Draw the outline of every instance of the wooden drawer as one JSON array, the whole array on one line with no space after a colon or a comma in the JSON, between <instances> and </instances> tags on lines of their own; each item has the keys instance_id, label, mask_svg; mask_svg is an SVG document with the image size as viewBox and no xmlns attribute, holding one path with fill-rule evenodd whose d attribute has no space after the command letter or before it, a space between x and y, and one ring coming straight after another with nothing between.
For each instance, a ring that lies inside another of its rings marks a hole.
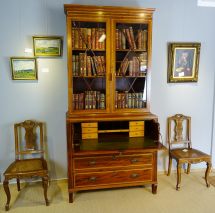
<instances>
[{"instance_id":1,"label":"wooden drawer","mask_svg":"<svg viewBox=\"0 0 215 213\"><path fill-rule=\"evenodd\" d=\"M75 175L75 186L78 187L90 186L110 184L114 184L121 183L119 184L126 183L136 182L147 181L151 181L152 179L152 169L141 169L135 170L126 170L114 171L104 172L84 173L80 173Z\"/></svg>"},{"instance_id":2,"label":"wooden drawer","mask_svg":"<svg viewBox=\"0 0 215 213\"><path fill-rule=\"evenodd\" d=\"M96 122L92 123L94 122L89 122L91 123L81 123L81 127L83 128L88 127L96 127L97 128L98 127L98 123Z\"/></svg>"},{"instance_id":3,"label":"wooden drawer","mask_svg":"<svg viewBox=\"0 0 215 213\"><path fill-rule=\"evenodd\" d=\"M128 166L133 166L150 165L152 164L152 160L153 160L151 152L146 154L136 155L116 156L95 157L77 158L74 159L74 166L75 170L87 169L91 169L108 168Z\"/></svg>"},{"instance_id":4,"label":"wooden drawer","mask_svg":"<svg viewBox=\"0 0 215 213\"><path fill-rule=\"evenodd\" d=\"M129 127L134 126L144 126L144 121L130 121L129 123Z\"/></svg>"},{"instance_id":5,"label":"wooden drawer","mask_svg":"<svg viewBox=\"0 0 215 213\"><path fill-rule=\"evenodd\" d=\"M144 131L132 131L134 132L129 132L129 137L143 137L144 135Z\"/></svg>"},{"instance_id":6,"label":"wooden drawer","mask_svg":"<svg viewBox=\"0 0 215 213\"><path fill-rule=\"evenodd\" d=\"M129 131L144 131L144 126L140 126L142 125L138 126L130 126Z\"/></svg>"},{"instance_id":7,"label":"wooden drawer","mask_svg":"<svg viewBox=\"0 0 215 213\"><path fill-rule=\"evenodd\" d=\"M82 139L94 139L98 138L98 134L96 133L88 133L86 134L82 134Z\"/></svg>"},{"instance_id":8,"label":"wooden drawer","mask_svg":"<svg viewBox=\"0 0 215 213\"><path fill-rule=\"evenodd\" d=\"M97 133L98 131L98 129L96 128L82 128L82 134L91 133Z\"/></svg>"}]
</instances>

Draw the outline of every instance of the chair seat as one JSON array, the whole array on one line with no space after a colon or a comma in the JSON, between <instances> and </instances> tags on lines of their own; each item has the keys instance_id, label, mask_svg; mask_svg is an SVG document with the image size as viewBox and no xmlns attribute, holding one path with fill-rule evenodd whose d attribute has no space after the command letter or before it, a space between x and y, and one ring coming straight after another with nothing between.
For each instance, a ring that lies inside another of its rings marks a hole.
<instances>
[{"instance_id":1,"label":"chair seat","mask_svg":"<svg viewBox=\"0 0 215 213\"><path fill-rule=\"evenodd\" d=\"M35 174L43 173L47 173L47 165L45 160L40 158L35 158L37 159L31 159L17 160L10 164L10 165L5 172L4 175L10 177L8 176L13 176L13 175L17 176L21 176Z\"/></svg>"},{"instance_id":2,"label":"chair seat","mask_svg":"<svg viewBox=\"0 0 215 213\"><path fill-rule=\"evenodd\" d=\"M205 153L195 149L186 149L182 148L184 149L175 149L171 150L171 153L170 151L172 157L176 159L182 159L186 160L191 159L195 160L196 159L200 161L201 161L202 158L202 161L206 161L204 160L212 158L211 157L211 156Z\"/></svg>"}]
</instances>

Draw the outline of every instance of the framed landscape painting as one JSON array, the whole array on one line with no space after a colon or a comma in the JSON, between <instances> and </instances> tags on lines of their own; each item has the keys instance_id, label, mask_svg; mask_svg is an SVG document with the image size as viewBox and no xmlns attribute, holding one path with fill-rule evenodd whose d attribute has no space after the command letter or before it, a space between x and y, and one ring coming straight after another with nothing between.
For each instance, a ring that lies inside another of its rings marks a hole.
<instances>
[{"instance_id":1,"label":"framed landscape painting","mask_svg":"<svg viewBox=\"0 0 215 213\"><path fill-rule=\"evenodd\" d=\"M37 70L37 63L36 58L32 57L11 57L10 60L11 64L12 78L14 80L36 80L38 79Z\"/></svg>"},{"instance_id":2,"label":"framed landscape painting","mask_svg":"<svg viewBox=\"0 0 215 213\"><path fill-rule=\"evenodd\" d=\"M199 60L201 43L171 43L169 44L168 53L168 82L172 83L187 82L197 82L198 80L198 72Z\"/></svg>"},{"instance_id":3,"label":"framed landscape painting","mask_svg":"<svg viewBox=\"0 0 215 213\"><path fill-rule=\"evenodd\" d=\"M34 52L34 56L39 57L58 57L62 55L62 45L63 41L62 37L58 36L33 36L33 42Z\"/></svg>"}]
</instances>

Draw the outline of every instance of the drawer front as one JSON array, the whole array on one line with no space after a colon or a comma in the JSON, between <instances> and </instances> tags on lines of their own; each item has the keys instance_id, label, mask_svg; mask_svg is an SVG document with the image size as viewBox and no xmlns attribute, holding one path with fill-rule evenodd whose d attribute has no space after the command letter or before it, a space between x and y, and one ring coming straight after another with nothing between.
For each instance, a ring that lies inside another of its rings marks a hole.
<instances>
[{"instance_id":1,"label":"drawer front","mask_svg":"<svg viewBox=\"0 0 215 213\"><path fill-rule=\"evenodd\" d=\"M144 126L130 126L129 131L144 131Z\"/></svg>"},{"instance_id":2,"label":"drawer front","mask_svg":"<svg viewBox=\"0 0 215 213\"><path fill-rule=\"evenodd\" d=\"M132 131L134 132L129 132L129 137L143 137L144 135L144 131Z\"/></svg>"},{"instance_id":3,"label":"drawer front","mask_svg":"<svg viewBox=\"0 0 215 213\"><path fill-rule=\"evenodd\" d=\"M98 129L96 128L82 128L82 134L91 133L97 133L98 131Z\"/></svg>"},{"instance_id":4,"label":"drawer front","mask_svg":"<svg viewBox=\"0 0 215 213\"><path fill-rule=\"evenodd\" d=\"M74 166L76 170L83 169L88 169L92 168L92 169L112 167L132 166L149 165L151 165L153 160L151 152L146 154L136 155L119 156L115 156L97 157L77 158L74 159Z\"/></svg>"},{"instance_id":5,"label":"drawer front","mask_svg":"<svg viewBox=\"0 0 215 213\"><path fill-rule=\"evenodd\" d=\"M129 123L129 127L134 126L140 126L138 125L143 126L144 126L144 121L130 121Z\"/></svg>"},{"instance_id":6,"label":"drawer front","mask_svg":"<svg viewBox=\"0 0 215 213\"><path fill-rule=\"evenodd\" d=\"M94 139L98 138L98 134L96 133L85 133L87 134L82 134L82 139Z\"/></svg>"},{"instance_id":7,"label":"drawer front","mask_svg":"<svg viewBox=\"0 0 215 213\"><path fill-rule=\"evenodd\" d=\"M75 185L76 187L89 186L102 185L107 184L128 183L146 181L151 181L152 179L152 169L146 169L142 170L138 169L139 170L123 170L119 171L101 172L75 174Z\"/></svg>"},{"instance_id":8,"label":"drawer front","mask_svg":"<svg viewBox=\"0 0 215 213\"><path fill-rule=\"evenodd\" d=\"M82 128L87 127L96 127L97 128L98 127L98 123L96 122L94 123L81 123L81 126Z\"/></svg>"}]
</instances>

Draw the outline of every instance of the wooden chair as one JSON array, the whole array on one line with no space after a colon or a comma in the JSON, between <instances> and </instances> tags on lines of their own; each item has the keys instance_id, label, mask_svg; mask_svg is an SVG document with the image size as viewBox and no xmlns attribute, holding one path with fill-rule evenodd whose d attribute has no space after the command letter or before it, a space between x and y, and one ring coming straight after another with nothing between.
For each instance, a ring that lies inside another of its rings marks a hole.
<instances>
[{"instance_id":1,"label":"wooden chair","mask_svg":"<svg viewBox=\"0 0 215 213\"><path fill-rule=\"evenodd\" d=\"M206 173L205 171L205 176L206 186L209 187L210 185L208 181L208 176L211 169L211 156L200 151L192 148L191 139L191 117L182 115L183 114L177 114L173 116L168 118L168 125L167 138L169 146L169 160L168 173L167 175L169 176L171 172L172 163L172 159L175 159L177 163L177 181L176 190L180 190L181 178L181 165L187 163L187 174L191 173L190 172L191 164L199 163L202 162L206 162L207 166Z\"/></svg>"},{"instance_id":2,"label":"wooden chair","mask_svg":"<svg viewBox=\"0 0 215 213\"><path fill-rule=\"evenodd\" d=\"M48 206L49 202L47 198L47 191L49 178L48 173L47 163L44 158L43 135L43 123L30 120L25 121L14 125L15 143L15 162L11 163L4 173L5 178L3 184L5 192L7 197L7 201L5 206L5 210L8 211L9 209L9 205L11 197L9 188L8 184L10 179L16 178L17 182L17 188L20 192L20 179L24 178L41 177L42 179L42 183L43 187L46 206Z\"/></svg>"}]
</instances>

